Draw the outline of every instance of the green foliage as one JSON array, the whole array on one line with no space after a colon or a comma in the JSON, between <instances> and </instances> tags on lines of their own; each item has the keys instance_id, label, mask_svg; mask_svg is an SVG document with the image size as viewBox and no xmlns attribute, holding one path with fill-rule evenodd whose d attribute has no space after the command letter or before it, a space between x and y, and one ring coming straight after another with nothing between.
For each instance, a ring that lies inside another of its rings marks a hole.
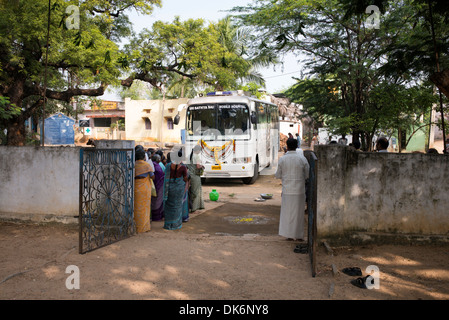
<instances>
[{"instance_id":1,"label":"green foliage","mask_svg":"<svg viewBox=\"0 0 449 320\"><path fill-rule=\"evenodd\" d=\"M7 141L6 136L4 132L5 127L4 123L17 116L21 114L21 108L15 105L10 103L10 101L8 97L0 96L0 145L6 144Z\"/></svg>"},{"instance_id":2,"label":"green foliage","mask_svg":"<svg viewBox=\"0 0 449 320\"><path fill-rule=\"evenodd\" d=\"M131 79L136 79L148 82L161 92L163 84L168 97L192 97L201 92L216 90L235 89L245 81L254 81L260 84L265 83L256 69L273 61L261 56L249 56L245 49L245 44L248 39L248 35L245 30L233 23L229 17L214 23L207 24L201 19L190 19L182 22L177 16L172 23L158 21L149 29L145 29L131 40L118 60L122 67L126 69ZM162 93L153 92L152 98L160 97Z\"/></svg>"},{"instance_id":3,"label":"green foliage","mask_svg":"<svg viewBox=\"0 0 449 320\"><path fill-rule=\"evenodd\" d=\"M150 98L151 94L151 89L149 85L148 85L144 82L139 80L135 80L132 85L128 88L122 87L120 92L120 96L122 99L129 98L133 100L146 100Z\"/></svg>"},{"instance_id":4,"label":"green foliage","mask_svg":"<svg viewBox=\"0 0 449 320\"><path fill-rule=\"evenodd\" d=\"M363 139L363 144L366 149L370 147L372 137L376 134L400 127L411 126L420 115L429 114L432 103L436 101L427 80L430 73L435 69L434 52L426 8L424 1L402 1L398 2L385 0L367 1L343 0L282 0L278 1L256 0L250 6L234 8L240 15L241 22L252 29L261 40L255 43L255 47L280 53L292 52L300 56L305 67L304 72L307 76L285 92L295 102L302 104L306 113L314 119L317 126L326 126L333 132L339 134L352 134ZM449 30L443 22L448 16L441 13L436 18L436 32L439 36L437 43L442 65L446 64ZM371 28L370 14L366 14L366 8L374 3L380 10L379 28Z\"/></svg>"},{"instance_id":5,"label":"green foliage","mask_svg":"<svg viewBox=\"0 0 449 320\"><path fill-rule=\"evenodd\" d=\"M154 87L159 87L164 83L168 83L179 75L218 88L227 88L235 85L238 78L246 74L249 67L248 63L241 57L223 47L220 43L217 30L213 24L206 26L202 19L190 19L182 22L177 16L173 22L168 23L160 21L154 23L151 30L146 29L134 38L130 42L125 48L125 54L121 58L122 65L126 65L130 73L137 79L150 82Z\"/></svg>"},{"instance_id":6,"label":"green foliage","mask_svg":"<svg viewBox=\"0 0 449 320\"><path fill-rule=\"evenodd\" d=\"M261 88L262 90L262 86L254 82L250 82L244 85L240 85L237 90L241 90L246 91L251 93L251 94L259 99L264 95L264 93L259 91Z\"/></svg>"},{"instance_id":7,"label":"green foliage","mask_svg":"<svg viewBox=\"0 0 449 320\"><path fill-rule=\"evenodd\" d=\"M121 119L114 123L112 123L110 127L114 130L125 131L125 120Z\"/></svg>"},{"instance_id":8,"label":"green foliage","mask_svg":"<svg viewBox=\"0 0 449 320\"><path fill-rule=\"evenodd\" d=\"M0 120L3 121L8 120L20 114L21 112L21 108L15 105L10 103L10 101L8 97L0 96ZM0 126L0 130L4 130L1 128Z\"/></svg>"},{"instance_id":9,"label":"green foliage","mask_svg":"<svg viewBox=\"0 0 449 320\"><path fill-rule=\"evenodd\" d=\"M131 9L143 14L150 14L155 6L161 6L161 0L126 1L102 0L74 1L53 0L49 9L47 0L29 1L2 1L0 8L0 95L8 98L23 111L19 114L9 112L7 116L15 116L15 121L7 117L3 109L1 121L3 128L17 123L23 127L24 120L32 115L38 117L42 116L43 96L44 90L49 102L45 104L47 114L54 111L56 102L62 102L65 113L77 113L71 106L72 99L79 97L97 97L103 95L108 86L130 88L135 80L144 81L160 91L164 83L168 96L190 96L207 88L220 89L235 88L248 76L259 77L257 73L251 73L256 63L244 54L244 46L235 33L240 34L234 25L228 24L229 29L224 33L225 23L206 25L202 19L182 21L177 17L172 23L159 22L135 36L127 14ZM75 11L68 10L69 4L79 8L79 24L74 28L66 22L73 20ZM26 138L12 136L8 143L19 144ZM125 39L130 41L123 49L119 46ZM138 93L131 90L123 94L133 96ZM50 8L50 25L46 24ZM45 46L49 32L49 47ZM25 130L13 130L18 134ZM45 91L45 77L47 81Z\"/></svg>"}]
</instances>

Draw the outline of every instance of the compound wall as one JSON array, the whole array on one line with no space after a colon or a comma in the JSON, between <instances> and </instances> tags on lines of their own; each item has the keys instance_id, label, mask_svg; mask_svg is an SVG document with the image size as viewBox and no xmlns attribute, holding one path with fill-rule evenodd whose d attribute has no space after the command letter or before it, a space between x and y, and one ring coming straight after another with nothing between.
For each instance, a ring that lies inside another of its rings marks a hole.
<instances>
[{"instance_id":1,"label":"compound wall","mask_svg":"<svg viewBox=\"0 0 449 320\"><path fill-rule=\"evenodd\" d=\"M323 237L332 236L338 236L356 231L389 233L394 234L449 235L449 155L437 154L407 153L387 153L359 152L350 147L335 145L319 145L314 147L318 160L318 195L317 199L318 223L318 234Z\"/></svg>"}]
</instances>

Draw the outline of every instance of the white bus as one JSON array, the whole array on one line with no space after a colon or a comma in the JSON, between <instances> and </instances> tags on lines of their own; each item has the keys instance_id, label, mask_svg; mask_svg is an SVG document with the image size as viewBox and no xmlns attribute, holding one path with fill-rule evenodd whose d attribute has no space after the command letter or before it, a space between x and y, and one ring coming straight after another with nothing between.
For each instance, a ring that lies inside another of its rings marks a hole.
<instances>
[{"instance_id":1,"label":"white bus","mask_svg":"<svg viewBox=\"0 0 449 320\"><path fill-rule=\"evenodd\" d=\"M205 168L202 178L241 178L245 184L253 184L263 169L267 167L275 168L277 164L279 145L279 111L277 105L254 97L242 91L209 92L207 96L190 99L185 107L186 111L185 142L185 154L188 158L196 144L201 146L201 159Z\"/></svg>"}]
</instances>

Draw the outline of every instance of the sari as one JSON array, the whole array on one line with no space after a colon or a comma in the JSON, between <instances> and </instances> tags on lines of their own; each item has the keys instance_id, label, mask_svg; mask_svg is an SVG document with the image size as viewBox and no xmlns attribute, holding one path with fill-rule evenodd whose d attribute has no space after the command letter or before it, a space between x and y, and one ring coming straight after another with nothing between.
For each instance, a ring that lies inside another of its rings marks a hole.
<instances>
[{"instance_id":1,"label":"sari","mask_svg":"<svg viewBox=\"0 0 449 320\"><path fill-rule=\"evenodd\" d=\"M136 224L136 229L137 233L145 232L150 230L151 201L151 187L150 174L152 170L151 166L143 160L137 160L135 164L135 178L134 201L134 220Z\"/></svg>"},{"instance_id":2,"label":"sari","mask_svg":"<svg viewBox=\"0 0 449 320\"><path fill-rule=\"evenodd\" d=\"M182 221L184 222L188 222L189 220L189 191L190 181L188 181L187 183L186 181L185 193L182 202L183 206L182 211L183 209L182 216Z\"/></svg>"},{"instance_id":3,"label":"sari","mask_svg":"<svg viewBox=\"0 0 449 320\"><path fill-rule=\"evenodd\" d=\"M161 221L164 217L164 208L163 204L164 194L163 190L164 188L164 184L165 174L159 163L155 162L154 164L155 170L155 177L153 181L156 189L157 196L152 198L151 203L151 207L152 221Z\"/></svg>"},{"instance_id":4,"label":"sari","mask_svg":"<svg viewBox=\"0 0 449 320\"><path fill-rule=\"evenodd\" d=\"M199 159L197 160L195 153L193 156L193 162L187 165L191 179L190 180L189 195L191 203L191 212L195 212L195 211L200 209L204 209L204 202L202 193L201 176L201 170L197 168L197 163L199 163Z\"/></svg>"},{"instance_id":5,"label":"sari","mask_svg":"<svg viewBox=\"0 0 449 320\"><path fill-rule=\"evenodd\" d=\"M188 208L186 183L184 180L183 176L177 177L171 177L173 172L171 167L171 163L167 163L165 172L164 191L164 229L173 230L181 229L182 225L183 219L186 215L186 206L187 208L187 216L188 214ZM182 164L179 166L183 166Z\"/></svg>"}]
</instances>

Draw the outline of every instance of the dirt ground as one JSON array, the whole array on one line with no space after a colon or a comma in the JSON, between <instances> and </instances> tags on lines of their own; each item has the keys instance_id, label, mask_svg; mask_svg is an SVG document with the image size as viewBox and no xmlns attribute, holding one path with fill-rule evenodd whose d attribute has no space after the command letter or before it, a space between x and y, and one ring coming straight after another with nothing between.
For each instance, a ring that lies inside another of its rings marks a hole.
<instances>
[{"instance_id":1,"label":"dirt ground","mask_svg":"<svg viewBox=\"0 0 449 320\"><path fill-rule=\"evenodd\" d=\"M447 246L397 246L393 245L333 248L333 256L321 244L318 248L316 277L312 277L309 255L292 252L298 242L288 241L277 235L281 192L280 181L271 176L261 176L254 185L248 186L237 180L208 180L203 186L203 194L208 200L208 193L215 188L221 196L217 202L206 201L206 209L191 215L191 219L178 231L164 230L162 222L152 222L152 230L82 255L78 253L78 226L53 224L48 225L0 223L0 300L46 300L50 299L71 300L314 300L449 300L449 251ZM356 277L340 272L344 267L359 267L366 275L366 267L376 265L380 272L379 289L360 289L349 282ZM66 285L72 275L69 266L75 266L79 269L80 289L68 289ZM258 203L253 200L261 193L274 193L273 199Z\"/></svg>"}]
</instances>

